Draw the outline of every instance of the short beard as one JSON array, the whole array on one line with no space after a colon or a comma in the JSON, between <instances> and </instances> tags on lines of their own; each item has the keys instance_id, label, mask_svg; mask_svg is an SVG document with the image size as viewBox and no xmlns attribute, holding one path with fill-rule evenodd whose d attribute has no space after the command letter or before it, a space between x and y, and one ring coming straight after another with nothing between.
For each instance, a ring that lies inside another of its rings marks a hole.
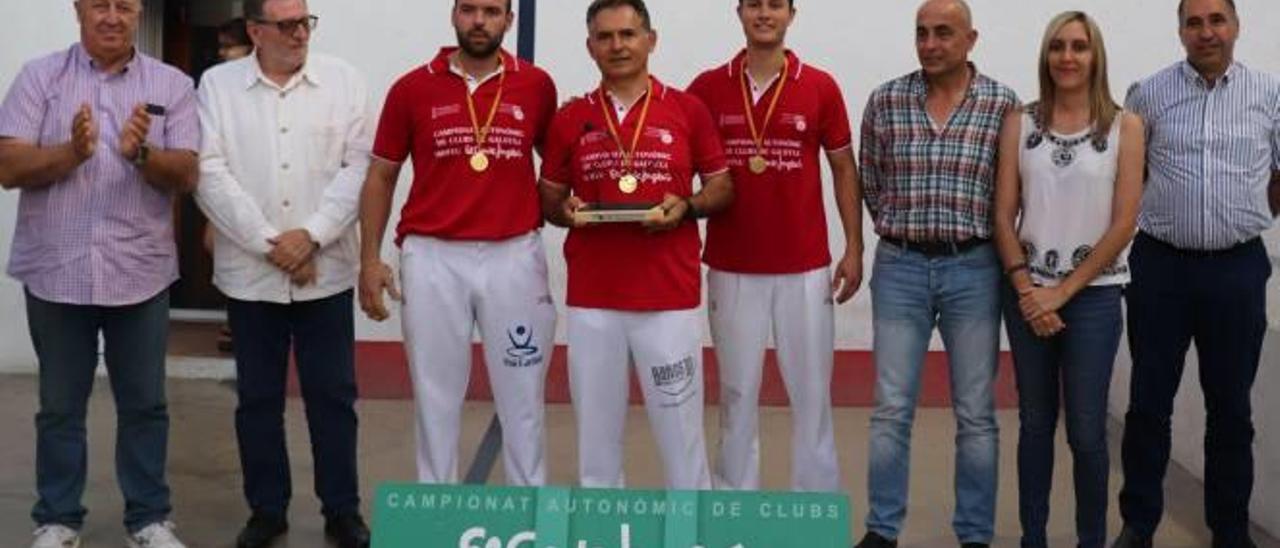
<instances>
[{"instance_id":1,"label":"short beard","mask_svg":"<svg viewBox=\"0 0 1280 548\"><path fill-rule=\"evenodd\" d=\"M500 34L494 37L493 39L479 47L473 46L468 37L468 32L457 31L457 42L461 50L469 56L475 58L485 58L494 54L501 46L504 36Z\"/></svg>"}]
</instances>

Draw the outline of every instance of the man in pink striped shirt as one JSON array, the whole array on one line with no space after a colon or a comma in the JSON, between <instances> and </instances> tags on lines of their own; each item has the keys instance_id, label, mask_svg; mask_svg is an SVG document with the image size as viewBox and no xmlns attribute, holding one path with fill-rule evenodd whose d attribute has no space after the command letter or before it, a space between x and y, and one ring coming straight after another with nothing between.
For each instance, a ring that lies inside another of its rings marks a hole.
<instances>
[{"instance_id":1,"label":"man in pink striped shirt","mask_svg":"<svg viewBox=\"0 0 1280 548\"><path fill-rule=\"evenodd\" d=\"M79 546L78 532L87 510L81 505L86 473L85 415L99 354L99 332L117 408L116 467L126 504L127 545L133 548L182 548L172 531L169 488L165 477L168 426L164 371L168 318L168 287L178 276L171 215L174 194L190 191L196 182L199 134L192 80L181 72L139 52L133 42L142 8L141 0L79 0L74 3L81 29L79 43L25 64L0 107L0 184L21 193L8 273L25 285L28 323L39 365L40 409L37 415L36 469L38 500L31 514L37 526L33 548Z\"/></svg>"}]
</instances>

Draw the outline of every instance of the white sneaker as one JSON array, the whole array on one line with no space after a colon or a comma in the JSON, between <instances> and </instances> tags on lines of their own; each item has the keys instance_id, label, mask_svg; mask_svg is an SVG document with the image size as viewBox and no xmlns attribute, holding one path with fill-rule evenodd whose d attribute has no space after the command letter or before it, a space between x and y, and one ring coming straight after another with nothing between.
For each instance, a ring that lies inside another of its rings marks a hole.
<instances>
[{"instance_id":1,"label":"white sneaker","mask_svg":"<svg viewBox=\"0 0 1280 548\"><path fill-rule=\"evenodd\" d=\"M63 525L53 524L39 526L33 533L34 540L30 548L80 548L80 538L77 531Z\"/></svg>"},{"instance_id":2,"label":"white sneaker","mask_svg":"<svg viewBox=\"0 0 1280 548\"><path fill-rule=\"evenodd\" d=\"M129 548L187 548L174 534L176 527L172 522L165 521L151 524L133 534L126 536L126 543Z\"/></svg>"}]
</instances>

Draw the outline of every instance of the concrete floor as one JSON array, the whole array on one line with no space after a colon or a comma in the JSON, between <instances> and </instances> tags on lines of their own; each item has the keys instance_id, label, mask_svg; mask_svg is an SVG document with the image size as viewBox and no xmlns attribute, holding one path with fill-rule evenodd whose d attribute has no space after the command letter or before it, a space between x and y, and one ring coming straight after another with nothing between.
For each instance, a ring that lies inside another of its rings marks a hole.
<instances>
[{"instance_id":1,"label":"concrete floor","mask_svg":"<svg viewBox=\"0 0 1280 548\"><path fill-rule=\"evenodd\" d=\"M209 380L171 380L169 386L172 423L169 471L179 532L192 548L229 547L248 514L240 494L240 476L232 423L235 395L227 384ZM2 375L0 381L0 442L0 547L25 547L29 541L29 510L33 501L35 378L22 375ZM915 431L911 501L901 545L910 548L955 546L950 527L953 420L946 410L921 410ZM112 467L114 424L112 401L105 382L99 382L91 405L89 430L91 463L85 503L91 511L83 533L87 547L122 546L121 502ZM362 489L367 496L379 482L414 479L411 401L366 401L360 403ZM293 461L295 498L291 511L291 531L279 548L325 547L318 504L312 494L307 434L300 401L291 401L288 410L289 444ZM1203 547L1211 544L1201 516L1201 486L1187 474L1173 466L1167 491L1170 506L1155 544L1163 548ZM853 504L854 539L861 537L865 499L867 409L838 409L835 418L845 482ZM1001 411L1001 471L996 546L1018 547L1015 447L1017 420L1015 411ZM761 416L765 488L787 488L789 413L785 408L769 408ZM626 471L632 487L660 486L661 472L642 408L632 408L626 439L631 451ZM573 415L568 405L548 408L550 477L553 483L572 484L576 468ZM1050 523L1051 545L1074 546L1069 456L1060 440ZM466 407L462 444L465 464L470 460L492 416L492 405L477 402ZM1118 449L1113 447L1112 492L1119 489ZM1261 548L1280 548L1280 543L1255 532ZM708 407L707 430L714 433L717 410ZM1119 526L1118 511L1112 503L1110 524L1114 535ZM490 482L501 482L500 463Z\"/></svg>"}]
</instances>

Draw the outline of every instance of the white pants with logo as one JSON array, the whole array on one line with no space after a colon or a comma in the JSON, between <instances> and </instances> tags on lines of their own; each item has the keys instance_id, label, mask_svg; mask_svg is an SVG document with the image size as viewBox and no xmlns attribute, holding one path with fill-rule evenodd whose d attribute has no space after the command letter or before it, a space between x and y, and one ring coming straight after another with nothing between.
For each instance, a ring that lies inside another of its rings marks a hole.
<instances>
[{"instance_id":1,"label":"white pants with logo","mask_svg":"<svg viewBox=\"0 0 1280 548\"><path fill-rule=\"evenodd\" d=\"M540 485L545 482L544 385L553 345L556 311L548 289L546 256L539 233L535 232L497 242L450 241L427 237L407 237L402 244L403 328L416 404L417 464L419 481L426 483L456 483L458 479L458 445L462 404L470 380L473 330L478 326L498 417L503 428L503 463L508 485Z\"/></svg>"},{"instance_id":2,"label":"white pants with logo","mask_svg":"<svg viewBox=\"0 0 1280 548\"><path fill-rule=\"evenodd\" d=\"M697 309L652 312L635 312L569 307L567 316L568 356L571 389L578 427L579 475L582 487L622 488L625 482L623 470L624 436L629 390L629 364L634 364L665 471L667 487L671 489L711 489L711 483L705 446L703 416L704 400L700 317Z\"/></svg>"},{"instance_id":3,"label":"white pants with logo","mask_svg":"<svg viewBox=\"0 0 1280 548\"><path fill-rule=\"evenodd\" d=\"M793 421L791 486L793 490L834 492L842 490L833 432L830 393L834 348L834 324L829 271L826 267L802 273L783 275L752 275L709 270L708 281L710 326L716 352L721 386L719 451L714 463L716 488L755 490L759 488L758 404L765 350L771 330L774 336L780 369L788 392Z\"/></svg>"}]
</instances>

